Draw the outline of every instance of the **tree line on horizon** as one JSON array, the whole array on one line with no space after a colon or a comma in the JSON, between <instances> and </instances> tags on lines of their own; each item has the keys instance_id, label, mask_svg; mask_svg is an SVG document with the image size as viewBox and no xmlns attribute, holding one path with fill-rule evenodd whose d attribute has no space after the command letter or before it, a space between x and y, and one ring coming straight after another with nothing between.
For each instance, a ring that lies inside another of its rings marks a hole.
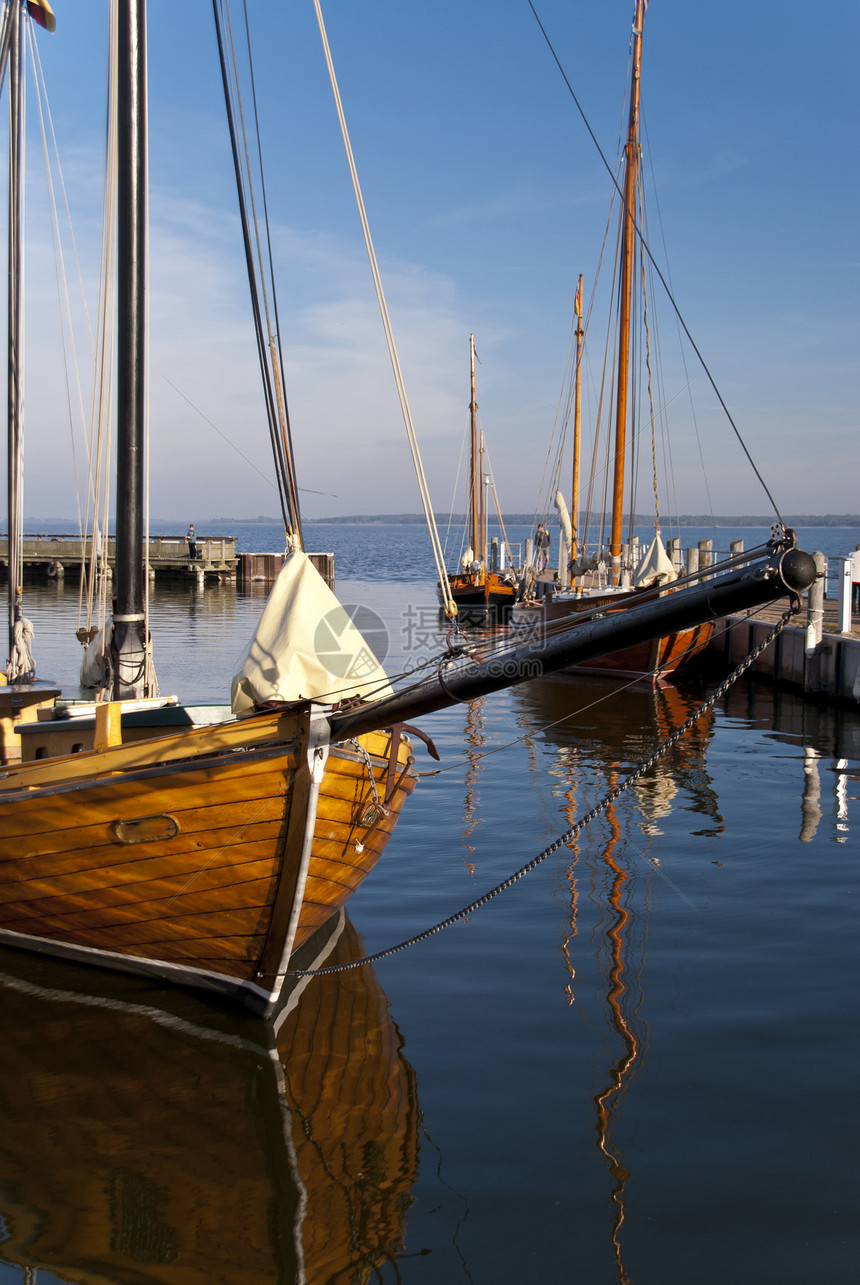
<instances>
[{"instance_id":1,"label":"tree line on horizon","mask_svg":"<svg viewBox=\"0 0 860 1285\"><path fill-rule=\"evenodd\" d=\"M731 527L769 527L775 519L772 515L739 515L683 514L664 518L665 526L704 527L713 525ZM333 516L305 519L314 524L347 524L364 525L385 524L424 525L424 514L410 514L392 514ZM784 522L791 527L827 527L860 526L860 514L797 515L784 515ZM504 521L513 525L528 525L548 520L546 515L529 513L504 514ZM461 513L437 513L435 515L437 523L465 523L467 514ZM592 514L587 518L581 515L580 523L600 521L600 515ZM498 517L491 515L488 520L491 525L499 526ZM279 522L277 518L267 519L260 518L247 520ZM629 522L629 514L624 514L624 522Z\"/></svg>"}]
</instances>

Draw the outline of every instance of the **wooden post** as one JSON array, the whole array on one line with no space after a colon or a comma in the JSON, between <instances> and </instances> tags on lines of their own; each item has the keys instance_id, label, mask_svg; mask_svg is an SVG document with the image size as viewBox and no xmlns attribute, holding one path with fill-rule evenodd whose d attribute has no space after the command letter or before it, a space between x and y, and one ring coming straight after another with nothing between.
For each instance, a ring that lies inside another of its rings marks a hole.
<instances>
[{"instance_id":1,"label":"wooden post","mask_svg":"<svg viewBox=\"0 0 860 1285\"><path fill-rule=\"evenodd\" d=\"M849 558L840 558L838 561L840 570L839 577L838 606L838 632L847 633L851 631L852 580L851 562Z\"/></svg>"},{"instance_id":2,"label":"wooden post","mask_svg":"<svg viewBox=\"0 0 860 1285\"><path fill-rule=\"evenodd\" d=\"M667 554L676 572L680 574L683 569L683 564L680 549L680 541L678 537L672 537L667 542Z\"/></svg>"},{"instance_id":3,"label":"wooden post","mask_svg":"<svg viewBox=\"0 0 860 1285\"><path fill-rule=\"evenodd\" d=\"M687 562L686 569L687 575L693 575L697 573L699 569L699 551L698 547L691 547L687 549Z\"/></svg>"},{"instance_id":4,"label":"wooden post","mask_svg":"<svg viewBox=\"0 0 860 1285\"><path fill-rule=\"evenodd\" d=\"M827 570L827 557L822 553L813 553L816 569L816 578L808 591L807 608L807 622L804 664L804 691L808 693L820 692L824 685L822 672L823 650L821 646L823 635L824 604Z\"/></svg>"},{"instance_id":5,"label":"wooden post","mask_svg":"<svg viewBox=\"0 0 860 1285\"><path fill-rule=\"evenodd\" d=\"M630 545L625 542L621 547L620 575L616 578L614 582L619 584L623 588L629 588L631 583L630 570Z\"/></svg>"},{"instance_id":6,"label":"wooden post","mask_svg":"<svg viewBox=\"0 0 860 1285\"><path fill-rule=\"evenodd\" d=\"M704 570L711 567L713 561L712 540L708 539L698 542L699 558L699 569Z\"/></svg>"},{"instance_id":7,"label":"wooden post","mask_svg":"<svg viewBox=\"0 0 860 1285\"><path fill-rule=\"evenodd\" d=\"M827 557L822 553L817 552L812 555L816 566L816 578L808 592L807 613L807 619L806 652L808 657L822 641L823 631L824 606L827 565Z\"/></svg>"},{"instance_id":8,"label":"wooden post","mask_svg":"<svg viewBox=\"0 0 860 1285\"><path fill-rule=\"evenodd\" d=\"M732 557L742 554L744 550L744 541L741 539L730 542L730 553Z\"/></svg>"}]
</instances>

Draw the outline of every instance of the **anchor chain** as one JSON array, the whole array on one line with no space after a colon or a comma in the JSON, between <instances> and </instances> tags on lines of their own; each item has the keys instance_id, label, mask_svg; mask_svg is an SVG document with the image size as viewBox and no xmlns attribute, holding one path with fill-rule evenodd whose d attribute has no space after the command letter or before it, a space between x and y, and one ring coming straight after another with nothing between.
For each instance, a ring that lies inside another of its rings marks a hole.
<instances>
[{"instance_id":1,"label":"anchor chain","mask_svg":"<svg viewBox=\"0 0 860 1285\"><path fill-rule=\"evenodd\" d=\"M347 743L357 751L363 758L366 768L371 791L375 807L379 815L388 817L390 810L383 803L379 795L369 754L363 745L356 739L350 739Z\"/></svg>"},{"instance_id":2,"label":"anchor chain","mask_svg":"<svg viewBox=\"0 0 860 1285\"><path fill-rule=\"evenodd\" d=\"M584 828L599 816L662 758L721 698L750 667L758 657L779 635L790 621L797 607L793 602L771 631L717 687L711 695L642 763L627 775L624 781L607 793L604 798L529 862L473 902L424 931L398 944L359 959L339 964L304 970L288 970L285 976L298 977L322 975L347 971L380 961L421 942L462 920L508 889L559 849L578 837Z\"/></svg>"}]
</instances>

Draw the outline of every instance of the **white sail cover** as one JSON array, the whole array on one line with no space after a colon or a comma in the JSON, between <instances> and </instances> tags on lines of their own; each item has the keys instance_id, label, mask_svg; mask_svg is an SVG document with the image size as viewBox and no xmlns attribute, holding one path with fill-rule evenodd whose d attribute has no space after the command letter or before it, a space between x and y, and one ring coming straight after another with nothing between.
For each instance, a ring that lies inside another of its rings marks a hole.
<instances>
[{"instance_id":1,"label":"white sail cover","mask_svg":"<svg viewBox=\"0 0 860 1285\"><path fill-rule=\"evenodd\" d=\"M666 551L659 534L655 534L655 538L642 556L635 570L633 577L633 586L638 587L649 587L672 582L677 578L677 573Z\"/></svg>"},{"instance_id":2,"label":"white sail cover","mask_svg":"<svg viewBox=\"0 0 860 1285\"><path fill-rule=\"evenodd\" d=\"M85 649L81 664L79 681L81 687L94 688L102 686L105 680L109 642L107 630L103 627L98 632Z\"/></svg>"},{"instance_id":3,"label":"white sail cover","mask_svg":"<svg viewBox=\"0 0 860 1285\"><path fill-rule=\"evenodd\" d=\"M554 499L554 503L559 515L559 520L569 549L572 542L572 527L568 509L564 498L561 492L557 491Z\"/></svg>"},{"instance_id":4,"label":"white sail cover","mask_svg":"<svg viewBox=\"0 0 860 1285\"><path fill-rule=\"evenodd\" d=\"M232 680L231 701L234 714L249 713L270 700L322 699L331 702L358 695L378 699L391 693L386 674L367 642L305 553L293 553L278 574L255 634Z\"/></svg>"}]
</instances>

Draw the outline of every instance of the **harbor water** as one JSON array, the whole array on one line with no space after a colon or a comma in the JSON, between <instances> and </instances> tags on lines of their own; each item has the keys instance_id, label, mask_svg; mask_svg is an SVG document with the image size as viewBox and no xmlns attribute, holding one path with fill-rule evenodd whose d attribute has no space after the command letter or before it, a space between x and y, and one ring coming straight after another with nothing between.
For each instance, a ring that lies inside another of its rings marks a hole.
<instances>
[{"instance_id":1,"label":"harbor water","mask_svg":"<svg viewBox=\"0 0 860 1285\"><path fill-rule=\"evenodd\" d=\"M6 1052L0 1066L0 1282L374 1282L566 1285L721 1285L730 1280L767 1285L855 1282L860 1244L856 1166L860 1064L857 981L860 958L860 716L803 702L795 695L741 681L706 710L690 733L588 825L500 895L449 928L363 968L308 980L269 1048L257 1023L178 998L154 983L108 983L86 970L0 950L0 1009ZM352 900L338 947L346 958L386 951L467 906L553 845L696 710L712 689L704 683L675 690L558 675L420 720L442 756L437 764L417 745L419 784L377 869ZM330 525L309 531L308 548L336 552L338 597L380 617L377 643L392 673L429 663L441 638L431 565L418 527ZM188 701L223 701L266 596L263 585L156 583L151 619L160 689ZM78 589L69 579L25 586L39 675L76 694ZM860 541L860 530L801 531L802 545L838 558ZM278 531L263 525L241 529L240 551L277 549ZM725 539L759 543L768 532L726 530Z\"/></svg>"}]
</instances>

